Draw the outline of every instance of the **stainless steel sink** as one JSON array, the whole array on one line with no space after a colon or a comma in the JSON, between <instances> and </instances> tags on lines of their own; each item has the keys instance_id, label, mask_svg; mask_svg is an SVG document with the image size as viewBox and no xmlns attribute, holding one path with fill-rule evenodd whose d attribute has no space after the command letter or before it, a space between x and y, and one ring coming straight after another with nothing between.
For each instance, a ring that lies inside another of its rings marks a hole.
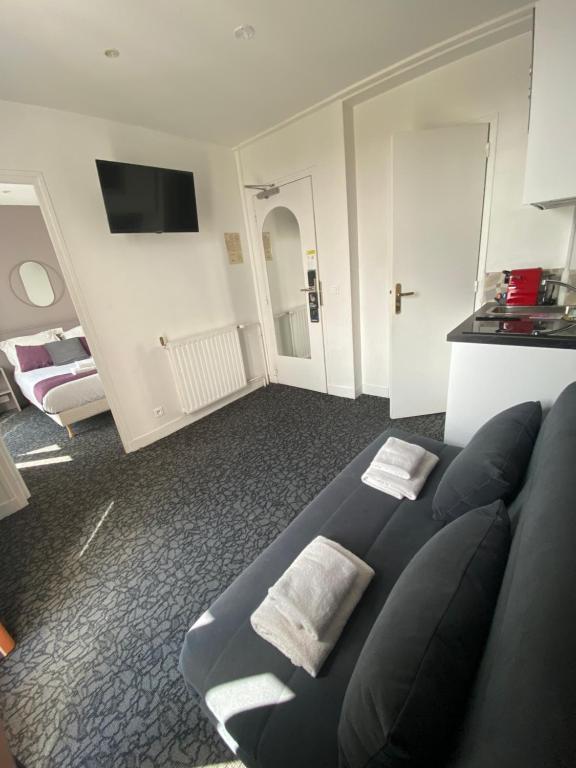
<instances>
[{"instance_id":1,"label":"stainless steel sink","mask_svg":"<svg viewBox=\"0 0 576 768\"><path fill-rule=\"evenodd\" d=\"M541 305L531 306L509 305L499 305L495 304L476 315L476 319L489 319L498 320L502 319L535 320L557 320L561 319L572 320L576 319L576 305Z\"/></svg>"}]
</instances>

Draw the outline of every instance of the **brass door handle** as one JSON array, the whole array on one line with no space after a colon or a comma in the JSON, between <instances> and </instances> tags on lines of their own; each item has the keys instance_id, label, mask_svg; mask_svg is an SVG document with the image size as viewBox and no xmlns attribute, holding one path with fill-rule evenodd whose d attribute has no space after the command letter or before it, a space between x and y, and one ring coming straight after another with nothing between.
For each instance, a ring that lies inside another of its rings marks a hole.
<instances>
[{"instance_id":1,"label":"brass door handle","mask_svg":"<svg viewBox=\"0 0 576 768\"><path fill-rule=\"evenodd\" d=\"M415 291L402 292L402 287L401 283L396 283L395 288L395 314L400 314L402 307L402 297L407 296L411 296L415 295Z\"/></svg>"}]
</instances>

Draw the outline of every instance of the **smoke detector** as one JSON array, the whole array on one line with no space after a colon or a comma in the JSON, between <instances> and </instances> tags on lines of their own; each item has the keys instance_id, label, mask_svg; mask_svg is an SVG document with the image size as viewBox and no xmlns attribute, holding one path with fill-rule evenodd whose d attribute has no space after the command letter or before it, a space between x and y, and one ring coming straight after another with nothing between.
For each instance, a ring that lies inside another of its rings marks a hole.
<instances>
[{"instance_id":1,"label":"smoke detector","mask_svg":"<svg viewBox=\"0 0 576 768\"><path fill-rule=\"evenodd\" d=\"M236 39L243 40L249 40L255 37L256 32L255 28L251 25L240 25L234 29L234 35Z\"/></svg>"}]
</instances>

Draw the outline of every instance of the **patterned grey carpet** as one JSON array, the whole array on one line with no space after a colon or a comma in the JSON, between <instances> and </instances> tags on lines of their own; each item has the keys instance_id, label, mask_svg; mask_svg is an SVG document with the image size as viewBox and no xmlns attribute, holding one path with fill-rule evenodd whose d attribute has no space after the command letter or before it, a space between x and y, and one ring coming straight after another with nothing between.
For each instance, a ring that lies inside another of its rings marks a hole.
<instances>
[{"instance_id":1,"label":"patterned grey carpet","mask_svg":"<svg viewBox=\"0 0 576 768\"><path fill-rule=\"evenodd\" d=\"M17 650L0 664L0 709L14 750L29 768L162 768L220 766L234 760L185 690L176 665L185 631L221 592L361 449L389 425L388 400L365 396L352 401L276 385L250 395L154 445L130 455L124 455L111 417L107 414L80 424L76 440L69 441L63 429L32 407L0 421L0 429L13 456L25 465L22 470L33 496L28 508L0 521L0 618L18 641ZM443 415L396 421L397 426L441 439ZM61 459L56 463L32 465L47 459Z\"/></svg>"}]
</instances>

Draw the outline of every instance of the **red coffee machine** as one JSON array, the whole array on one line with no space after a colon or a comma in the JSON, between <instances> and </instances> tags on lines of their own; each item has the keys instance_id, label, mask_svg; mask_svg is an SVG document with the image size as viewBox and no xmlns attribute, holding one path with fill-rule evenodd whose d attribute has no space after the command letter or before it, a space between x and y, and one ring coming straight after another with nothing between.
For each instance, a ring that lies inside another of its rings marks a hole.
<instances>
[{"instance_id":1,"label":"red coffee machine","mask_svg":"<svg viewBox=\"0 0 576 768\"><path fill-rule=\"evenodd\" d=\"M511 305L522 305L529 306L538 304L541 288L543 270L540 268L528 268L511 270L507 287L506 304Z\"/></svg>"}]
</instances>

